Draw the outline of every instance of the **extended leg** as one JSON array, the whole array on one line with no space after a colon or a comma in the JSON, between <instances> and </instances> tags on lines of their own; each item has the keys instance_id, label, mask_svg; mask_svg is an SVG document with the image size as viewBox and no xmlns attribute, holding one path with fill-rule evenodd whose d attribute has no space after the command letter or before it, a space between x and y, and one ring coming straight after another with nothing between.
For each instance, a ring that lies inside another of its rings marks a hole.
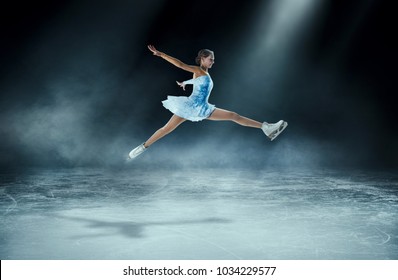
<instances>
[{"instance_id":1,"label":"extended leg","mask_svg":"<svg viewBox=\"0 0 398 280\"><path fill-rule=\"evenodd\" d=\"M217 121L232 121L240 125L250 127L257 128L261 128L263 124L259 122L246 117L241 116L238 114L234 112L222 109L216 108L214 112L206 119Z\"/></svg>"},{"instance_id":2,"label":"extended leg","mask_svg":"<svg viewBox=\"0 0 398 280\"><path fill-rule=\"evenodd\" d=\"M251 127L256 128L261 128L267 137L272 141L287 127L288 123L282 120L276 123L269 123L265 122L261 123L257 121L241 116L237 113L226 110L216 108L215 110L208 119L210 120L221 121L221 120L232 121L243 126Z\"/></svg>"},{"instance_id":3,"label":"extended leg","mask_svg":"<svg viewBox=\"0 0 398 280\"><path fill-rule=\"evenodd\" d=\"M173 115L167 124L155 132L146 142L142 144L130 151L128 158L130 160L135 158L144 152L146 149L148 147L158 140L165 136L171 132L183 122L186 120L182 118L175 115Z\"/></svg>"},{"instance_id":4,"label":"extended leg","mask_svg":"<svg viewBox=\"0 0 398 280\"><path fill-rule=\"evenodd\" d=\"M157 141L163 137L170 133L182 123L186 120L185 119L175 115L173 115L166 125L161 128L154 133L144 144L145 149L146 148L153 144L153 143Z\"/></svg>"}]
</instances>

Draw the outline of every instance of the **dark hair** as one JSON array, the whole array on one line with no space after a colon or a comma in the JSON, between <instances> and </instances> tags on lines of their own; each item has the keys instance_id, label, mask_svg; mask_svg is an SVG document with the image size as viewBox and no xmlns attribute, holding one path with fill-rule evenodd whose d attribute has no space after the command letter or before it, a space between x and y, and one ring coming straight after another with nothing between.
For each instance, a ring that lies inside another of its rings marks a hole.
<instances>
[{"instance_id":1,"label":"dark hair","mask_svg":"<svg viewBox=\"0 0 398 280\"><path fill-rule=\"evenodd\" d=\"M214 52L208 49L201 49L198 53L198 54L195 60L196 64L200 65L201 61L202 56L203 57L205 58L211 55L214 55Z\"/></svg>"}]
</instances>

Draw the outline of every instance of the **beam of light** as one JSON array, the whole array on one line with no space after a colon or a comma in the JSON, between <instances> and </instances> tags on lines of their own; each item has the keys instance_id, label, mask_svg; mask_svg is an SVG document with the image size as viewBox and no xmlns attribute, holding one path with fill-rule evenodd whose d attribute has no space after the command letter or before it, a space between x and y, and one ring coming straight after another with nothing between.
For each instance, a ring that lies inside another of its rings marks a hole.
<instances>
[{"instance_id":1,"label":"beam of light","mask_svg":"<svg viewBox=\"0 0 398 280\"><path fill-rule=\"evenodd\" d=\"M253 92L252 96L247 96L247 100L252 97L251 104L255 98L257 105L262 106L263 111L269 102L258 99L258 94L259 89L268 93L276 93L280 92L283 85L282 80L288 73L292 71L292 65L298 67L297 58L299 55L299 48L295 48L309 33L314 22L316 22L324 1L310 0L272 0L257 8L257 12L253 13L252 27L247 30L246 40L241 40L243 43L238 47L240 53L246 53L242 58L236 60L237 65L231 68L240 70L239 76L244 78L241 81L241 88L237 87L225 90L230 93L229 97L233 103L241 102L241 94L242 90ZM298 54L297 56L292 58L293 54ZM275 98L280 99L279 94ZM269 96L263 98L269 98Z\"/></svg>"},{"instance_id":2,"label":"beam of light","mask_svg":"<svg viewBox=\"0 0 398 280\"><path fill-rule=\"evenodd\" d=\"M285 90L291 81L288 77L293 74L297 68L301 68L298 54L302 51L297 47L310 33L322 10L325 1L309 0L273 0L266 2L257 8L252 17L250 25L246 30L245 36L236 47L236 52L245 54L235 60L230 74L239 77L239 83L231 83L220 91L228 93L222 106L257 120L273 122L281 119L294 120L288 117L296 114L289 111L289 106L286 102L292 93ZM275 146L265 147L262 141L256 150L261 152L257 166L278 162L285 165L301 163L306 166L316 165L322 158L322 154L317 152L324 150L312 140L304 141L305 137L294 138L295 128L299 125L293 123L292 128L288 128L286 133L292 136L282 135ZM295 95L300 96L299 89L295 89ZM255 159L252 154L251 160Z\"/></svg>"},{"instance_id":3,"label":"beam of light","mask_svg":"<svg viewBox=\"0 0 398 280\"><path fill-rule=\"evenodd\" d=\"M294 45L294 42L299 39L300 35L305 27L307 22L311 19L317 9L320 5L322 1L312 0L274 0L265 8L261 19L258 23L258 28L254 34L255 38L254 39L257 45L254 54L254 58L266 53L282 53L286 54Z\"/></svg>"}]
</instances>

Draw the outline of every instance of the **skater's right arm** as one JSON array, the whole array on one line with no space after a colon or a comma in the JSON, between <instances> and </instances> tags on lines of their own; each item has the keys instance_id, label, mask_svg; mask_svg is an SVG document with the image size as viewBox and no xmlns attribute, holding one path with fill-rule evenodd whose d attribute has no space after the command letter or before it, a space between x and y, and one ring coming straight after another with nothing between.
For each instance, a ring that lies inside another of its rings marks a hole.
<instances>
[{"instance_id":1,"label":"skater's right arm","mask_svg":"<svg viewBox=\"0 0 398 280\"><path fill-rule=\"evenodd\" d=\"M194 73L198 75L200 75L201 71L199 67L198 66L190 65L186 64L181 61L162 52L160 52L152 45L148 45L149 50L155 55L160 57L164 59L177 67L189 72Z\"/></svg>"}]
</instances>

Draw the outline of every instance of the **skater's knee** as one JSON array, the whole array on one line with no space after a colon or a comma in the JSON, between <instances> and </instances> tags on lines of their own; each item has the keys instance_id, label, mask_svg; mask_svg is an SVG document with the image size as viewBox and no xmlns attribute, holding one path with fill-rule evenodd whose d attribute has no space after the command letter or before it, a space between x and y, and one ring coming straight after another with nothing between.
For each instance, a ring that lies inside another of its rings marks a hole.
<instances>
[{"instance_id":1,"label":"skater's knee","mask_svg":"<svg viewBox=\"0 0 398 280\"><path fill-rule=\"evenodd\" d=\"M170 131L167 126L164 126L162 127L158 130L161 134L166 134L170 132Z\"/></svg>"},{"instance_id":2,"label":"skater's knee","mask_svg":"<svg viewBox=\"0 0 398 280\"><path fill-rule=\"evenodd\" d=\"M233 121L238 121L241 117L240 115L235 112L230 112L230 119Z\"/></svg>"},{"instance_id":3,"label":"skater's knee","mask_svg":"<svg viewBox=\"0 0 398 280\"><path fill-rule=\"evenodd\" d=\"M167 134L174 130L175 127L172 126L168 124L166 124L166 125L159 129L163 134Z\"/></svg>"}]
</instances>

